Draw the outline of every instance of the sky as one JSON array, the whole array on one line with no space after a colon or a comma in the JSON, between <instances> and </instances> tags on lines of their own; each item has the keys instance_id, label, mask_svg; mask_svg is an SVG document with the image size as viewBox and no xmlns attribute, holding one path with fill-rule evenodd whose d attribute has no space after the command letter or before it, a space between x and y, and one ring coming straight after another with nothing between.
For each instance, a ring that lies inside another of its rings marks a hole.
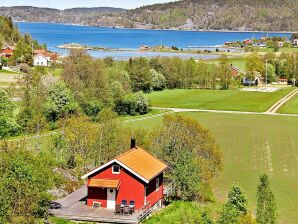
<instances>
[{"instance_id":1,"label":"sky","mask_svg":"<svg viewBox=\"0 0 298 224\"><path fill-rule=\"evenodd\" d=\"M146 5L150 5L150 4L170 2L175 1L173 0L51 0L47 1L41 0L0 0L0 6L30 6L45 7L61 9L69 8L82 7L105 7L103 6L131 9Z\"/></svg>"}]
</instances>

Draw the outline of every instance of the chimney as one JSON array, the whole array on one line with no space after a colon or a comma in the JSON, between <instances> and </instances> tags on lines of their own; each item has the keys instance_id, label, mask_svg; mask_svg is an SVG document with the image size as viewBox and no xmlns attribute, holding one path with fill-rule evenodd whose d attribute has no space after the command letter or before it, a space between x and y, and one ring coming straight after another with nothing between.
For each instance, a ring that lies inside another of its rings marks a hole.
<instances>
[{"instance_id":1,"label":"chimney","mask_svg":"<svg viewBox=\"0 0 298 224\"><path fill-rule=\"evenodd\" d=\"M135 138L131 138L131 149L135 148L136 146L136 139Z\"/></svg>"}]
</instances>

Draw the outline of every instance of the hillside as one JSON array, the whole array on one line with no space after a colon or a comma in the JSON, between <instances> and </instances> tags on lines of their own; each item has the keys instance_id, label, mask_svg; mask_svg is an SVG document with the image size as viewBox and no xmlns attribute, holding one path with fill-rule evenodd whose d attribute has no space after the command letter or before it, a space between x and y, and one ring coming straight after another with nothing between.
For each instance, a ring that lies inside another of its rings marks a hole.
<instances>
[{"instance_id":1,"label":"hillside","mask_svg":"<svg viewBox=\"0 0 298 224\"><path fill-rule=\"evenodd\" d=\"M224 30L247 31L251 30L276 31L298 31L298 7L297 0L286 0L282 1L276 0L259 0L255 1L245 0L184 0L170 3L150 5L131 10L108 8L82 8L62 10L44 8L24 7L4 7L0 8L0 14L11 16L16 20L46 22L69 23L96 26L124 27L130 28L165 29L198 30L202 29L207 30Z\"/></svg>"},{"instance_id":2,"label":"hillside","mask_svg":"<svg viewBox=\"0 0 298 224\"><path fill-rule=\"evenodd\" d=\"M297 0L287 0L283 1L275 0L259 0L255 1L245 0L185 0L176 2L164 4L160 4L144 7L129 11L126 14L126 18L130 18L132 21L150 24L154 27L159 28L197 29L209 29L244 30L257 30L294 31L298 31L298 26L297 22L298 18L298 4Z\"/></svg>"},{"instance_id":3,"label":"hillside","mask_svg":"<svg viewBox=\"0 0 298 224\"><path fill-rule=\"evenodd\" d=\"M43 8L27 6L15 6L13 7L0 7L0 15L12 17L14 21L40 22L68 23L76 24L89 25L86 23L92 19L92 18L100 16L104 14L117 13L124 12L124 9L116 8L105 7L87 8L76 8L61 10L49 8Z\"/></svg>"}]
</instances>

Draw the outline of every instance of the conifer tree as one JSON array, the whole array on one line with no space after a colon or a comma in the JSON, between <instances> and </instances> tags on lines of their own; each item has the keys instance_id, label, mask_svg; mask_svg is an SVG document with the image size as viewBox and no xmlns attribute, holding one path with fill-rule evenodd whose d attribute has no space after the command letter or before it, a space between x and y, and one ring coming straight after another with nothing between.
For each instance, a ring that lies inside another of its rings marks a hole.
<instances>
[{"instance_id":1,"label":"conifer tree","mask_svg":"<svg viewBox=\"0 0 298 224\"><path fill-rule=\"evenodd\" d=\"M274 195L270 187L270 183L267 175L265 174L260 177L260 179L259 184L257 188L257 205L256 220L258 224L273 224L277 223L276 218L277 220L277 216L276 212L277 210Z\"/></svg>"},{"instance_id":2,"label":"conifer tree","mask_svg":"<svg viewBox=\"0 0 298 224\"><path fill-rule=\"evenodd\" d=\"M244 194L243 190L239 187L237 183L235 183L232 187L228 195L228 203L229 203L235 207L240 213L245 214L247 213L247 199L245 195Z\"/></svg>"}]
</instances>

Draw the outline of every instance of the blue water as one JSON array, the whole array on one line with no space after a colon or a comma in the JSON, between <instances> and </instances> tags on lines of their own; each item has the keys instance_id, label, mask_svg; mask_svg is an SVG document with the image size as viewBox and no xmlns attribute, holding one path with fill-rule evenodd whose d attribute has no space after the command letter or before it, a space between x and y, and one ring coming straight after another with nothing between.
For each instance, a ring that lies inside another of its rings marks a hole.
<instances>
[{"instance_id":1,"label":"blue water","mask_svg":"<svg viewBox=\"0 0 298 224\"><path fill-rule=\"evenodd\" d=\"M31 34L33 38L37 40L41 43L46 43L49 50L65 54L67 51L56 48L56 46L68 43L77 43L90 46L98 46L115 49L121 48L128 49L134 49L136 56L157 56L156 54L163 56L172 56L174 53L159 53L154 52L141 53L136 50L142 45L157 46L162 44L166 46L176 46L180 48L186 48L189 46L206 46L221 45L228 41L234 41L247 39L251 39L252 37L259 38L267 35L267 33L229 32L203 32L181 31L151 30L119 29L78 26L60 24L38 23L17 23L21 33L27 33ZM91 52L92 55L96 57L104 57L110 55L114 57L133 57L134 53L125 51L123 52ZM290 37L290 34L280 33L269 33L269 36L285 36ZM184 54L184 56L192 56L192 54Z\"/></svg>"}]
</instances>

